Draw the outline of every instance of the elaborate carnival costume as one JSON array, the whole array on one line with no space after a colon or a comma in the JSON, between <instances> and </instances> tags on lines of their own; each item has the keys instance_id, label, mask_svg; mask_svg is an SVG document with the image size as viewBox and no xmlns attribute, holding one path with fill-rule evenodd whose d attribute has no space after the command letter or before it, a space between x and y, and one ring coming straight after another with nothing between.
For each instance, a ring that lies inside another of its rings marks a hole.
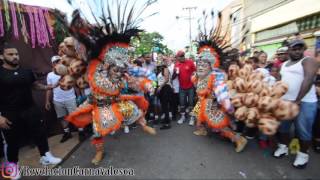
<instances>
[{"instance_id":1,"label":"elaborate carnival costume","mask_svg":"<svg viewBox=\"0 0 320 180\"><path fill-rule=\"evenodd\" d=\"M92 141L96 148L96 154L91 162L97 164L103 159L104 149L103 137L119 129L122 124L127 125L137 122L141 125L144 131L150 134L156 134L155 130L147 125L144 118L146 110L148 109L148 103L143 96L127 95L121 93L124 88L131 88L136 91L153 92L152 84L152 80L145 77L139 77L131 76L130 73L134 68L130 66L129 61L128 48L131 37L137 36L141 30L136 27L136 23L132 18L133 6L130 12L127 19L125 19L125 13L121 13L122 22L115 23L110 13L110 7L108 3L108 14L103 14L102 18L103 26L98 23L94 25L89 24L81 18L78 9L74 13L70 28L71 34L79 41L84 44L89 56L87 57L90 61L87 70L87 80L91 90L91 94L85 102L79 106L77 110L69 115L66 119L78 127L84 127L91 123L94 131L94 137ZM149 6L150 2L144 6Z\"/></svg>"},{"instance_id":2,"label":"elaborate carnival costume","mask_svg":"<svg viewBox=\"0 0 320 180\"><path fill-rule=\"evenodd\" d=\"M193 83L195 84L198 101L193 110L192 114L197 120L196 126L197 130L193 133L196 135L207 135L207 129L202 125L207 125L207 127L234 142L236 146L236 152L242 151L246 145L247 141L244 137L238 135L230 128L230 119L226 112L233 113L233 108L229 96L228 88L226 84L226 77L224 72L219 69L220 63L220 57L223 58L227 56L223 52L223 47L219 45L218 41L219 35L214 34L209 36L205 34L200 34L199 43L199 56L197 62L197 67L196 74L192 78ZM211 32L219 33L217 30Z\"/></svg>"}]
</instances>

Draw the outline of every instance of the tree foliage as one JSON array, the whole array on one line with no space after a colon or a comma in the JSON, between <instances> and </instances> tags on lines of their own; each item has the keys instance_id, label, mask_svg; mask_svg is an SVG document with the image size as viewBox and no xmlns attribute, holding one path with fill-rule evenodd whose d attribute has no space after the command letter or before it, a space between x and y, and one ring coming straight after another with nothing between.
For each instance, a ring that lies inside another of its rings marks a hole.
<instances>
[{"instance_id":1,"label":"tree foliage","mask_svg":"<svg viewBox=\"0 0 320 180\"><path fill-rule=\"evenodd\" d=\"M168 45L163 44L163 36L157 32L150 32L152 33L146 32L141 32L138 38L137 37L133 38L131 42L131 46L135 48L134 54L137 56L139 56L146 53L150 53L155 51L159 53L166 54L172 54L172 51L166 46Z\"/></svg>"}]
</instances>

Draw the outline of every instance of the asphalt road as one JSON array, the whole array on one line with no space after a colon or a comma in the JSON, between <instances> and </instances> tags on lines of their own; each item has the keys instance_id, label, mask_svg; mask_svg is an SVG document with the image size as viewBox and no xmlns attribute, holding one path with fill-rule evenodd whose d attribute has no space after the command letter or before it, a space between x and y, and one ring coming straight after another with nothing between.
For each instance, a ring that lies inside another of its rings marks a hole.
<instances>
[{"instance_id":1,"label":"asphalt road","mask_svg":"<svg viewBox=\"0 0 320 180\"><path fill-rule=\"evenodd\" d=\"M134 170L134 176L102 177L90 177L90 179L316 179L320 178L320 155L312 152L310 161L307 168L303 170L298 170L292 167L294 156L289 156L282 159L276 159L271 156L271 150L260 150L255 140L250 140L248 145L244 151L240 153L236 153L232 143L217 136L213 135L205 137L192 135L194 128L186 124L178 125L173 121L173 127L168 130L158 130L157 136L151 136L142 132L140 127L131 130L129 134L125 134L121 131L114 135L105 138L105 142L106 155L103 161L98 167L131 168ZM94 154L94 149L91 145L88 138L62 165L62 167L68 167L79 166L83 168L92 167L97 167L91 164L91 160ZM88 179L88 177L77 177L71 179ZM61 177L52 177L49 179L61 179Z\"/></svg>"}]
</instances>

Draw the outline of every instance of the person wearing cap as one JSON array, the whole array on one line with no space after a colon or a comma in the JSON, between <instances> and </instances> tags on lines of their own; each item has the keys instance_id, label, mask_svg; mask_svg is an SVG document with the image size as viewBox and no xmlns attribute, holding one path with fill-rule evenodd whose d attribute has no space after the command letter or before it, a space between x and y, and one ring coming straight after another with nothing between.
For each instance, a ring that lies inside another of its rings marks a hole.
<instances>
[{"instance_id":1,"label":"person wearing cap","mask_svg":"<svg viewBox=\"0 0 320 180\"><path fill-rule=\"evenodd\" d=\"M31 70L21 67L18 49L14 45L8 44L4 44L3 50L1 56L3 60L3 64L0 68L0 129L7 147L6 155L7 159L10 163L15 163L18 167L20 143L23 138L27 133L31 135L40 153L40 163L44 165L57 164L61 162L61 159L53 156L49 150L48 142L45 125L40 112L32 97L32 89L37 90L48 90L54 87L51 85L44 85L38 82ZM19 169L15 168L16 172L11 174L13 179L19 179Z\"/></svg>"},{"instance_id":2,"label":"person wearing cap","mask_svg":"<svg viewBox=\"0 0 320 180\"><path fill-rule=\"evenodd\" d=\"M280 47L277 51L276 53L277 57L278 58L274 61L273 66L274 67L278 68L280 69L282 64L288 60L289 59L288 52L288 47L284 46L285 47Z\"/></svg>"},{"instance_id":3,"label":"person wearing cap","mask_svg":"<svg viewBox=\"0 0 320 180\"><path fill-rule=\"evenodd\" d=\"M176 61L175 67L175 71L174 76L178 76L180 87L179 94L179 98L181 109L181 117L178 121L177 123L182 125L186 118L185 115L188 110L193 108L194 102L194 86L191 80L191 78L196 69L195 65L193 61L185 58L185 53L182 51L178 51L176 55L177 63ZM192 117L189 122L189 125L194 125L194 120ZM187 103L187 98L188 100L188 106Z\"/></svg>"},{"instance_id":4,"label":"person wearing cap","mask_svg":"<svg viewBox=\"0 0 320 180\"><path fill-rule=\"evenodd\" d=\"M296 136L299 139L300 149L296 156L293 166L297 168L305 168L309 160L308 150L311 144L312 136L312 128L317 112L317 102L316 89L313 81L319 66L317 62L312 58L303 56L306 49L306 45L303 40L295 39L290 42L288 52L289 56L289 60L283 63L280 70L281 80L288 85L288 90L282 99L293 102L299 105L300 109L298 116L293 121L283 121L279 129L279 142L278 147L274 153L273 156L277 158L283 157L289 153L288 145L290 141L290 128L293 122L295 124Z\"/></svg>"},{"instance_id":5,"label":"person wearing cap","mask_svg":"<svg viewBox=\"0 0 320 180\"><path fill-rule=\"evenodd\" d=\"M52 90L48 90L46 93L46 97L45 108L48 112L51 108L51 102L53 103L56 114L58 119L61 123L64 131L64 133L60 141L62 143L66 141L71 138L72 138L72 135L69 128L69 122L65 121L64 117L72 112L77 108L75 91L74 87L69 90L62 90L59 85ZM58 83L61 77L56 71L57 70L53 67L58 64L62 57L58 56L53 56L51 59L53 70L52 72L48 73L47 78L47 84L52 84L50 85L56 84ZM79 140L82 141L85 139L85 135L83 129L84 128L79 128Z\"/></svg>"}]
</instances>

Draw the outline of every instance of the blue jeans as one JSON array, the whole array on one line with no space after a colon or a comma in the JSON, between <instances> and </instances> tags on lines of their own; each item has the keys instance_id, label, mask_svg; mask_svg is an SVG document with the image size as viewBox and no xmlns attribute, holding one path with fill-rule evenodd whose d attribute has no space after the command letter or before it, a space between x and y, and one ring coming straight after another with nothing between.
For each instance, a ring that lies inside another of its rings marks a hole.
<instances>
[{"instance_id":1,"label":"blue jeans","mask_svg":"<svg viewBox=\"0 0 320 180\"><path fill-rule=\"evenodd\" d=\"M181 112L185 112L185 108L187 107L187 97L188 99L188 105L191 109L193 107L194 103L194 89L193 87L189 89L181 89L180 87L179 96L179 101L181 108Z\"/></svg>"},{"instance_id":2,"label":"blue jeans","mask_svg":"<svg viewBox=\"0 0 320 180\"><path fill-rule=\"evenodd\" d=\"M317 111L317 102L312 103L306 102L301 102L300 107L300 111L296 119L295 120L285 121L281 123L279 130L280 133L289 133L291 125L294 121L296 135L300 140L307 141L311 141L312 139L312 130L313 124L315 120Z\"/></svg>"},{"instance_id":3,"label":"blue jeans","mask_svg":"<svg viewBox=\"0 0 320 180\"><path fill-rule=\"evenodd\" d=\"M149 102L149 106L147 111L146 118L147 120L151 120L154 119L155 111L156 111L157 99L155 95L151 95L151 97L149 94L145 94L145 97L148 102Z\"/></svg>"}]
</instances>

